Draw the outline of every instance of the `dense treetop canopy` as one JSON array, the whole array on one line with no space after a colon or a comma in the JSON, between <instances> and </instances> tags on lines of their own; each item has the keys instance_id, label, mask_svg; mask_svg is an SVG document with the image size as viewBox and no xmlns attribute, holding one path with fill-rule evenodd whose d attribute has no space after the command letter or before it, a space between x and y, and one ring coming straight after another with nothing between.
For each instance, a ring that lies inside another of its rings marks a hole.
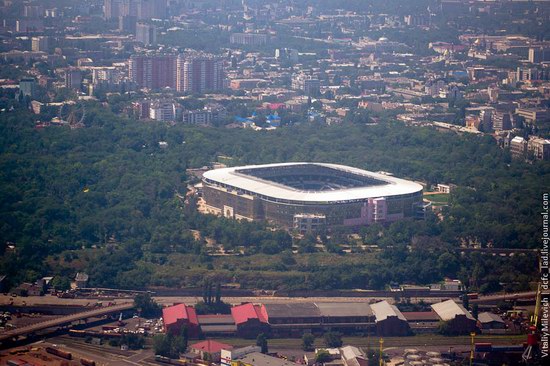
<instances>
[{"instance_id":1,"label":"dense treetop canopy","mask_svg":"<svg viewBox=\"0 0 550 366\"><path fill-rule=\"evenodd\" d=\"M525 287L536 270L534 257L527 256L511 260L471 255L460 259L456 249L462 244L478 242L483 246L522 248L536 248L540 217L540 197L550 177L550 164L543 162L528 164L511 160L508 152L499 148L489 136L471 136L442 133L430 128L410 127L392 122L369 125L328 126L313 124L297 125L271 132L194 127L137 121L119 117L98 106L89 105L85 128L73 130L64 127L34 128L33 118L25 112L3 113L0 117L0 226L1 247L0 273L6 273L14 284L24 280L35 280L38 275L56 274L69 277L79 270L87 271L95 285L140 288L152 285L186 286L207 276L229 282L236 279L246 286L272 288L379 288L392 281L427 283L439 280L444 276L458 276L478 287L499 288L499 282L517 282ZM328 253L315 253L315 239L294 240L284 231L265 229L264 223L243 223L197 214L192 199L185 203L187 180L186 169L200 167L217 160L219 156L229 157L226 161L233 165L293 161L314 161L339 163L375 171L380 170L428 184L453 183L460 187L450 196L450 206L443 209L440 218L430 213L425 221L413 221L362 230L362 241L382 247L382 252L341 255L337 243L346 238L335 232L325 243ZM218 260L209 256L204 241L207 237L229 249L243 252L246 256L273 256L278 259L257 262L256 268L239 259ZM483 273L488 261L501 268L489 274ZM323 257L336 256L343 259L325 264ZM293 244L301 254L289 258ZM349 269L355 255L361 264ZM503 281L501 276L513 276L511 281ZM159 146L160 141L168 142L166 147Z\"/></svg>"}]
</instances>

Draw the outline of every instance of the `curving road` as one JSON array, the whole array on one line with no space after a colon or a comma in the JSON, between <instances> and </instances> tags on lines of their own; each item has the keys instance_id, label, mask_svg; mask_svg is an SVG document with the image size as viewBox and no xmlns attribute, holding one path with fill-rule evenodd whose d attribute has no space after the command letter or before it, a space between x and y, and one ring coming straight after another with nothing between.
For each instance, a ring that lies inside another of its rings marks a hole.
<instances>
[{"instance_id":1,"label":"curving road","mask_svg":"<svg viewBox=\"0 0 550 366\"><path fill-rule=\"evenodd\" d=\"M82 312L39 322L32 325L22 327L3 332L0 336L0 342L10 339L15 338L36 332L44 329L62 326L80 320L96 317L98 317L131 309L134 307L133 303L126 303L124 304L96 308L92 310Z\"/></svg>"}]
</instances>

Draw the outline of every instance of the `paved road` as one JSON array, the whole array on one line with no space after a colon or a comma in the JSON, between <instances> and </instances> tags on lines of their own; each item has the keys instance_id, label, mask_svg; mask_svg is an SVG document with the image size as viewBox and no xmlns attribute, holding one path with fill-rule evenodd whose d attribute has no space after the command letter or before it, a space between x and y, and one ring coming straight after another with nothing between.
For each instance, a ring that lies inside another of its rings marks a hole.
<instances>
[{"instance_id":1,"label":"paved road","mask_svg":"<svg viewBox=\"0 0 550 366\"><path fill-rule=\"evenodd\" d=\"M393 301L393 298L389 298L377 297L373 298L361 297L288 297L275 297L260 297L223 297L223 301L232 304L240 304L244 302L261 303L267 304L274 303L291 303L314 302L364 302L378 300L384 300L384 299ZM156 301L164 305L170 305L176 303L194 304L202 300L202 297L192 297L187 296L183 297L153 297Z\"/></svg>"},{"instance_id":2,"label":"paved road","mask_svg":"<svg viewBox=\"0 0 550 366\"><path fill-rule=\"evenodd\" d=\"M471 303L497 303L500 301L505 301L523 299L535 299L537 294L534 290L530 292L526 292L509 294L502 294L486 296L481 296L477 299L470 300Z\"/></svg>"},{"instance_id":3,"label":"paved road","mask_svg":"<svg viewBox=\"0 0 550 366\"><path fill-rule=\"evenodd\" d=\"M223 300L232 304L239 304L244 302L263 303L289 303L312 302L360 302L382 300L394 301L393 297L287 297L260 296L254 297L223 297ZM13 305L22 306L23 302L27 305L79 305L83 306L95 303L102 300L92 299L65 299L52 296L18 297L12 298L6 295L0 295L0 305L7 305L13 300ZM537 292L524 292L513 294L502 294L487 296L480 296L479 299L471 300L470 303L482 303L502 300L535 298ZM183 296L179 297L167 296L155 296L154 299L158 302L164 305L170 305L176 303L194 304L203 299L199 296ZM428 303L440 302L443 298L433 297L413 297L411 301L422 300ZM111 301L120 304L130 303L134 300L130 298L119 298Z\"/></svg>"},{"instance_id":4,"label":"paved road","mask_svg":"<svg viewBox=\"0 0 550 366\"><path fill-rule=\"evenodd\" d=\"M134 298L119 298L113 299L109 298L103 299L78 298L74 299L66 298L58 298L57 296L47 295L43 296L13 297L9 295L0 294L0 305L9 305L11 304L17 306L30 305L73 305L88 306L96 304L98 302L112 302L118 304L132 302Z\"/></svg>"},{"instance_id":5,"label":"paved road","mask_svg":"<svg viewBox=\"0 0 550 366\"><path fill-rule=\"evenodd\" d=\"M56 327L72 323L72 322L88 318L99 317L113 313L116 313L133 308L133 303L126 303L107 307L103 307L66 316L47 320L27 326L0 333L0 342L8 339L25 335L39 331L44 329Z\"/></svg>"}]
</instances>

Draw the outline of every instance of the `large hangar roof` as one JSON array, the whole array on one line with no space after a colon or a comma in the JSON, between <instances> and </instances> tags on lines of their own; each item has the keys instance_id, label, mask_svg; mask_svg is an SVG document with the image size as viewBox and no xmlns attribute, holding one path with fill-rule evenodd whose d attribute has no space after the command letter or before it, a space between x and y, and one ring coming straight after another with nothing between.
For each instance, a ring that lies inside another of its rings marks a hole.
<instances>
[{"instance_id":1,"label":"large hangar roof","mask_svg":"<svg viewBox=\"0 0 550 366\"><path fill-rule=\"evenodd\" d=\"M407 321L403 315L398 308L394 305L389 304L386 300L377 303L371 304L371 308L375 316L376 322L379 322L385 320L389 317L396 317L403 321Z\"/></svg>"},{"instance_id":2,"label":"large hangar roof","mask_svg":"<svg viewBox=\"0 0 550 366\"><path fill-rule=\"evenodd\" d=\"M368 317L374 315L368 303L354 302L347 303L335 302L327 302L325 303L316 303L316 304L320 311L321 316L328 317Z\"/></svg>"},{"instance_id":3,"label":"large hangar roof","mask_svg":"<svg viewBox=\"0 0 550 366\"><path fill-rule=\"evenodd\" d=\"M450 300L445 301L431 305L432 308L443 321L448 321L453 319L457 316L462 315L471 320L475 320L471 313L465 309L462 305L456 303L454 300L450 299Z\"/></svg>"},{"instance_id":4,"label":"large hangar roof","mask_svg":"<svg viewBox=\"0 0 550 366\"><path fill-rule=\"evenodd\" d=\"M269 319L274 318L311 318L320 317L320 312L318 307L313 303L295 303L283 304L275 303L273 304L264 304Z\"/></svg>"},{"instance_id":5,"label":"large hangar roof","mask_svg":"<svg viewBox=\"0 0 550 366\"><path fill-rule=\"evenodd\" d=\"M197 325L199 324L198 320L197 315L194 308L190 306L183 304L179 304L173 306L167 307L163 309L163 316L164 324L168 325L177 323L179 319L187 320L190 324Z\"/></svg>"},{"instance_id":6,"label":"large hangar roof","mask_svg":"<svg viewBox=\"0 0 550 366\"><path fill-rule=\"evenodd\" d=\"M284 163L260 165L252 165L241 167L234 167L210 170L204 173L203 178L208 181L250 193L285 202L292 201L311 203L341 202L362 200L370 198L386 197L411 194L422 191L423 187L419 184L414 182L379 173L372 172L356 168L336 164L320 163L302 163ZM293 165L315 165L371 178L385 182L385 184L351 188L347 188L324 191L309 191L296 189L288 186L249 175L239 173L239 170L248 170L256 168L269 168L284 167Z\"/></svg>"}]
</instances>

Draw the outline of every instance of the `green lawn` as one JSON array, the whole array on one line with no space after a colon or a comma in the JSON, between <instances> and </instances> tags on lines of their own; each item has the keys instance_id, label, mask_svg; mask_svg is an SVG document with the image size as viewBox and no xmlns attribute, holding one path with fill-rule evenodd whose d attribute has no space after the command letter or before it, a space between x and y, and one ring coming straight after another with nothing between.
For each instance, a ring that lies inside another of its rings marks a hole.
<instances>
[{"instance_id":1,"label":"green lawn","mask_svg":"<svg viewBox=\"0 0 550 366\"><path fill-rule=\"evenodd\" d=\"M435 194L425 193L423 196L424 199L429 201L436 205L444 205L449 203L449 194Z\"/></svg>"},{"instance_id":2,"label":"green lawn","mask_svg":"<svg viewBox=\"0 0 550 366\"><path fill-rule=\"evenodd\" d=\"M397 347L442 346L470 345L471 340L469 336L444 336L436 334L425 334L407 337L389 337L383 338L384 342L384 347ZM475 342L489 343L506 345L509 344L520 344L526 340L526 335L476 335ZM379 337L373 336L368 337L343 337L343 341L345 345L351 345L366 348L369 344L371 348L379 347ZM297 338L284 338L282 339L269 339L269 345L271 349L301 349L301 339ZM219 341L230 344L237 347L255 344L255 340L251 340L235 338L219 339ZM322 338L316 338L315 347L323 347L324 343Z\"/></svg>"}]
</instances>

